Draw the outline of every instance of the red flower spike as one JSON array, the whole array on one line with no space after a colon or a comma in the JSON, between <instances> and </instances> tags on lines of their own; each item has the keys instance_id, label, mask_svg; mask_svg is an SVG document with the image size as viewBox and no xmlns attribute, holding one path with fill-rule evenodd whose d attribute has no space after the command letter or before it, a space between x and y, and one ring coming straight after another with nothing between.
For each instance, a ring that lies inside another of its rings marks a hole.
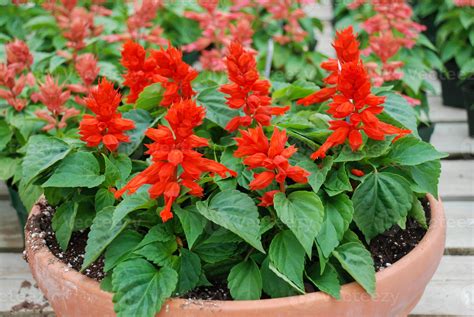
<instances>
[{"instance_id":1,"label":"red flower spike","mask_svg":"<svg viewBox=\"0 0 474 317\"><path fill-rule=\"evenodd\" d=\"M229 47L229 54L227 55L226 62L229 79L231 83L221 86L220 91L227 95L227 105L233 109L242 109L246 116L233 118L226 126L226 130L232 132L236 130L240 127L248 127L254 121L264 126L269 126L272 115L282 115L288 111L290 107L277 107L271 106L270 87L270 81L259 79L259 74L256 65L256 61L254 55L243 47L240 43L232 42Z\"/></svg>"},{"instance_id":2,"label":"red flower spike","mask_svg":"<svg viewBox=\"0 0 474 317\"><path fill-rule=\"evenodd\" d=\"M411 132L410 130L402 129L380 121L377 117L383 110L384 97L375 96L371 94L371 83L367 72L363 64L360 60L359 44L351 27L338 33L334 45L338 58L337 62L331 59L323 64L324 68L332 72L325 82L333 86L324 88L298 101L298 104L308 105L322 102L332 99L327 112L338 120L330 121L330 130L334 131L319 149L312 154L311 159L325 158L327 150L333 147L344 144L347 139L352 151L356 151L363 145L362 129L369 138L376 140L384 140L386 135L397 135L395 140Z\"/></svg>"},{"instance_id":3,"label":"red flower spike","mask_svg":"<svg viewBox=\"0 0 474 317\"><path fill-rule=\"evenodd\" d=\"M148 150L146 153L152 156L152 164L115 193L116 199L126 192L130 194L135 192L143 185L150 184L149 194L151 198L164 197L165 206L160 215L164 223L173 217L171 209L174 202L180 194L182 185L189 190L189 194L200 197L203 195L203 189L197 182L203 173L216 174L224 178L229 174L235 177L237 174L223 165L205 157L194 149L207 146L208 140L195 135L193 129L201 125L205 116L205 111L203 107L197 106L193 100L183 100L172 104L165 118L169 124L170 128L162 125L147 130L146 136L154 142L147 145Z\"/></svg>"},{"instance_id":4,"label":"red flower spike","mask_svg":"<svg viewBox=\"0 0 474 317\"><path fill-rule=\"evenodd\" d=\"M124 77L124 85L130 88L130 93L127 98L127 102L134 103L144 88L154 83L160 83L165 90L161 105L168 108L173 102L178 102L182 99L191 99L196 93L191 86L191 82L197 77L198 73L182 60L182 52L173 47L169 43L168 49L152 50L149 57L146 57L146 52L143 47L131 41L127 41L123 47L121 64L128 70Z\"/></svg>"},{"instance_id":5,"label":"red flower spike","mask_svg":"<svg viewBox=\"0 0 474 317\"><path fill-rule=\"evenodd\" d=\"M89 96L85 100L86 105L95 115L86 114L80 123L79 130L80 130L81 140L85 141L89 147L98 147L102 142L109 151L115 151L121 142L130 142L129 138L124 132L135 128L134 121L127 119L123 119L121 113L116 111L121 101L121 96L119 92L115 90L113 84L102 78L97 87L92 89Z\"/></svg>"},{"instance_id":6,"label":"red flower spike","mask_svg":"<svg viewBox=\"0 0 474 317\"><path fill-rule=\"evenodd\" d=\"M234 153L234 156L244 158L243 163L250 169L263 168L266 170L255 175L249 186L253 190L262 190L266 188L275 180L280 185L280 191L285 192L285 179L289 178L298 183L307 183L310 173L302 168L297 166L291 166L288 160L296 151L295 146L286 147L287 138L286 131L281 131L275 128L269 143L260 125L253 129L251 128L245 131L240 129L241 137L235 138L238 148ZM266 196L262 197L262 203L266 204L270 203L270 193Z\"/></svg>"},{"instance_id":7,"label":"red flower spike","mask_svg":"<svg viewBox=\"0 0 474 317\"><path fill-rule=\"evenodd\" d=\"M272 191L267 192L260 198L261 202L258 206L267 207L272 206L274 203L274 196L281 191L277 190L274 190Z\"/></svg>"}]
</instances>

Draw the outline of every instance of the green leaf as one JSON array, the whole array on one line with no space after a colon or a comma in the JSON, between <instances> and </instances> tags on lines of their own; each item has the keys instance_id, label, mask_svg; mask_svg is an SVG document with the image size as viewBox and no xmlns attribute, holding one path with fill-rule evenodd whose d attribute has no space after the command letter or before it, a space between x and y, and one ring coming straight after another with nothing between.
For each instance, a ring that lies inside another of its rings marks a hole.
<instances>
[{"instance_id":1,"label":"green leaf","mask_svg":"<svg viewBox=\"0 0 474 317\"><path fill-rule=\"evenodd\" d=\"M64 63L66 62L66 59L63 57L56 55L55 55L50 59L49 66L49 71L50 73L54 73L55 70Z\"/></svg>"},{"instance_id":2,"label":"green leaf","mask_svg":"<svg viewBox=\"0 0 474 317\"><path fill-rule=\"evenodd\" d=\"M13 135L13 133L10 128L7 122L3 120L0 120L0 151L2 151L7 145L10 141Z\"/></svg>"},{"instance_id":3,"label":"green leaf","mask_svg":"<svg viewBox=\"0 0 474 317\"><path fill-rule=\"evenodd\" d=\"M67 250L67 249L74 227L75 220L78 208L78 204L72 201L68 201L57 208L52 220L52 228L54 229L58 243L63 251Z\"/></svg>"},{"instance_id":4,"label":"green leaf","mask_svg":"<svg viewBox=\"0 0 474 317\"><path fill-rule=\"evenodd\" d=\"M21 201L27 211L31 210L33 206L38 200L43 193L43 188L42 190L41 186L35 185L31 183L27 183L26 184L25 179L21 179L19 184L19 188L18 190Z\"/></svg>"},{"instance_id":5,"label":"green leaf","mask_svg":"<svg viewBox=\"0 0 474 317\"><path fill-rule=\"evenodd\" d=\"M299 294L298 292L284 280L274 273L269 267L269 257L267 256L263 262L260 271L262 279L263 291L272 298L287 297Z\"/></svg>"},{"instance_id":6,"label":"green leaf","mask_svg":"<svg viewBox=\"0 0 474 317\"><path fill-rule=\"evenodd\" d=\"M85 255L81 270L82 271L93 263L104 251L117 236L125 229L128 224L129 223L124 221L114 225L112 223L112 216L114 212L114 207L107 207L98 212L90 229L88 236L87 245L85 249Z\"/></svg>"},{"instance_id":7,"label":"green leaf","mask_svg":"<svg viewBox=\"0 0 474 317\"><path fill-rule=\"evenodd\" d=\"M95 196L95 208L97 212L107 207L113 206L115 202L115 199L114 194L107 189L105 188L100 188L97 192Z\"/></svg>"},{"instance_id":8,"label":"green leaf","mask_svg":"<svg viewBox=\"0 0 474 317\"><path fill-rule=\"evenodd\" d=\"M245 261L239 263L232 268L228 276L228 285L231 295L234 300L256 300L260 299L262 291L262 279L260 271L256 263L250 258Z\"/></svg>"},{"instance_id":9,"label":"green leaf","mask_svg":"<svg viewBox=\"0 0 474 317\"><path fill-rule=\"evenodd\" d=\"M110 161L118 168L119 172L119 179L122 181L126 180L130 174L132 170L132 164L131 160L128 156L123 153L118 153L117 155L113 155L109 157Z\"/></svg>"},{"instance_id":10,"label":"green leaf","mask_svg":"<svg viewBox=\"0 0 474 317\"><path fill-rule=\"evenodd\" d=\"M199 256L192 252L184 248L183 247L180 251L181 254L178 261L178 275L179 277L177 286L176 291L179 294L184 294L189 291L195 288L199 284L202 271L201 268L201 262Z\"/></svg>"},{"instance_id":11,"label":"green leaf","mask_svg":"<svg viewBox=\"0 0 474 317\"><path fill-rule=\"evenodd\" d=\"M462 65L460 72L460 76L464 78L467 78L474 75L474 60L472 59L466 63Z\"/></svg>"},{"instance_id":12,"label":"green leaf","mask_svg":"<svg viewBox=\"0 0 474 317\"><path fill-rule=\"evenodd\" d=\"M307 170L311 174L308 178L308 182L311 187L316 194L318 192L325 181L328 173L331 169L333 164L333 158L328 156L328 157L324 158L320 164L321 168L319 168L317 164L312 161L306 160L299 163L297 165Z\"/></svg>"},{"instance_id":13,"label":"green leaf","mask_svg":"<svg viewBox=\"0 0 474 317\"><path fill-rule=\"evenodd\" d=\"M47 15L40 15L32 18L28 20L29 21L22 26L26 29L33 29L31 30L38 29L42 29L48 27L56 28L56 22L53 16Z\"/></svg>"},{"instance_id":14,"label":"green leaf","mask_svg":"<svg viewBox=\"0 0 474 317\"><path fill-rule=\"evenodd\" d=\"M159 107L162 99L163 99L163 94L164 90L161 83L155 83L144 88L144 90L140 93L138 98L135 104L135 108L139 109L143 109L151 112Z\"/></svg>"},{"instance_id":15,"label":"green leaf","mask_svg":"<svg viewBox=\"0 0 474 317\"><path fill-rule=\"evenodd\" d=\"M357 187L352 198L354 209L354 220L357 225L364 235L368 242L375 236L384 232L394 225L402 218L406 216L412 204L412 195L409 182L399 175L383 172L381 173L375 173L368 175L364 181Z\"/></svg>"},{"instance_id":16,"label":"green leaf","mask_svg":"<svg viewBox=\"0 0 474 317\"><path fill-rule=\"evenodd\" d=\"M281 278L285 278L286 281L299 292L304 294L304 289L303 276L305 257L305 251L292 232L288 230L286 230L277 234L273 239L270 245L269 252L270 263L269 266L271 270Z\"/></svg>"},{"instance_id":17,"label":"green leaf","mask_svg":"<svg viewBox=\"0 0 474 317\"><path fill-rule=\"evenodd\" d=\"M441 173L441 164L439 160L435 160L427 162L414 166L408 166L407 168L409 172L411 177L416 184L413 189L415 191L419 193L431 193L438 200L438 186L439 180Z\"/></svg>"},{"instance_id":18,"label":"green leaf","mask_svg":"<svg viewBox=\"0 0 474 317\"><path fill-rule=\"evenodd\" d=\"M320 264L316 263L307 270L306 274L309 280L320 290L326 293L339 300L341 298L340 293L341 286L340 282L338 278L338 274L334 267L330 264L327 265L322 274Z\"/></svg>"},{"instance_id":19,"label":"green leaf","mask_svg":"<svg viewBox=\"0 0 474 317\"><path fill-rule=\"evenodd\" d=\"M105 180L105 176L100 175L100 167L98 162L93 153L87 152L76 152L69 155L61 161L51 177L41 186L46 187L64 187L68 188L77 187L83 187L92 188L100 185Z\"/></svg>"},{"instance_id":20,"label":"green leaf","mask_svg":"<svg viewBox=\"0 0 474 317\"><path fill-rule=\"evenodd\" d=\"M255 248L265 254L265 252L261 243L259 217L258 211L254 202L248 195L236 190L230 190L221 192L216 195L209 201L204 202L200 201L195 204L199 213L209 220L231 231L243 239Z\"/></svg>"},{"instance_id":21,"label":"green leaf","mask_svg":"<svg viewBox=\"0 0 474 317\"><path fill-rule=\"evenodd\" d=\"M142 109L136 109L123 113L123 118L133 120L135 124L135 129L130 130L126 131L126 135L130 137L130 142L119 144L118 152L129 156L139 147L143 140L145 136L145 132L152 124L153 120L149 112Z\"/></svg>"},{"instance_id":22,"label":"green leaf","mask_svg":"<svg viewBox=\"0 0 474 317\"><path fill-rule=\"evenodd\" d=\"M98 63L99 69L100 67L99 74L101 77L105 77L110 80L119 83L123 82L122 81L122 77L120 73L115 65L109 62L101 61L99 61Z\"/></svg>"},{"instance_id":23,"label":"green leaf","mask_svg":"<svg viewBox=\"0 0 474 317\"><path fill-rule=\"evenodd\" d=\"M354 210L352 202L348 196L344 194L339 195L334 197L330 197L324 200L324 206L325 210L324 219L321 229L316 237L316 241L321 251L325 258L329 258L331 253L339 244L352 221Z\"/></svg>"},{"instance_id":24,"label":"green leaf","mask_svg":"<svg viewBox=\"0 0 474 317\"><path fill-rule=\"evenodd\" d=\"M120 263L124 261L129 259L133 251L142 240L143 236L137 232L132 230L127 229L120 233L110 244L107 248L104 255L104 271L108 272Z\"/></svg>"},{"instance_id":25,"label":"green leaf","mask_svg":"<svg viewBox=\"0 0 474 317\"><path fill-rule=\"evenodd\" d=\"M178 217L180 221L186 237L189 249L193 249L192 248L198 237L202 234L207 222L206 218L205 218L197 211L196 206L192 205L183 209L178 206L174 206L174 212Z\"/></svg>"},{"instance_id":26,"label":"green leaf","mask_svg":"<svg viewBox=\"0 0 474 317\"><path fill-rule=\"evenodd\" d=\"M113 290L115 294L113 297L114 304L114 309L119 317L137 316L144 317L152 317L159 312L166 299L170 297L178 281L178 274L172 269L168 267L164 267L159 270L144 259L134 259L122 263L117 266L114 271L112 277Z\"/></svg>"},{"instance_id":27,"label":"green leaf","mask_svg":"<svg viewBox=\"0 0 474 317\"><path fill-rule=\"evenodd\" d=\"M342 147L341 151L337 157L334 162L344 162L359 161L365 158L374 158L379 157L387 153L392 145L392 141L393 137L387 137L387 139L383 141L369 139L358 151L352 151L351 147L346 145Z\"/></svg>"},{"instance_id":28,"label":"green leaf","mask_svg":"<svg viewBox=\"0 0 474 317\"><path fill-rule=\"evenodd\" d=\"M384 159L384 163L390 164L391 163L410 166L417 165L430 161L437 160L448 156L444 153L438 152L431 144L424 142L414 137L407 136L396 141L393 145L390 151Z\"/></svg>"},{"instance_id":29,"label":"green leaf","mask_svg":"<svg viewBox=\"0 0 474 317\"><path fill-rule=\"evenodd\" d=\"M35 177L58 161L64 158L69 153L70 149L69 145L60 139L43 135L34 135L29 140L25 147L25 156L23 160L22 166L23 182L28 183L32 181Z\"/></svg>"},{"instance_id":30,"label":"green leaf","mask_svg":"<svg viewBox=\"0 0 474 317\"><path fill-rule=\"evenodd\" d=\"M144 257L151 262L158 266L172 266L176 258L173 254L177 249L177 243L175 239L171 239L164 242L156 242L150 243L141 248L134 252L135 254L140 255Z\"/></svg>"},{"instance_id":31,"label":"green leaf","mask_svg":"<svg viewBox=\"0 0 474 317\"><path fill-rule=\"evenodd\" d=\"M126 194L123 199L116 207L113 216L113 224L116 224L120 222L130 213L136 210L141 209L146 209L152 206L156 202L150 198L148 192L149 186L143 186L137 190L138 191L131 195Z\"/></svg>"},{"instance_id":32,"label":"green leaf","mask_svg":"<svg viewBox=\"0 0 474 317\"><path fill-rule=\"evenodd\" d=\"M362 244L354 242L350 242L339 246L333 253L334 256L339 262L344 269L372 296L375 296L375 284L376 286L374 263L370 253Z\"/></svg>"},{"instance_id":33,"label":"green leaf","mask_svg":"<svg viewBox=\"0 0 474 317\"><path fill-rule=\"evenodd\" d=\"M411 217L417 221L423 228L427 229L428 227L425 212L423 206L419 200L414 194L413 196L413 200L412 207L408 213L408 216Z\"/></svg>"},{"instance_id":34,"label":"green leaf","mask_svg":"<svg viewBox=\"0 0 474 317\"><path fill-rule=\"evenodd\" d=\"M164 224L158 224L151 228L137 247L137 249L138 249L149 244L157 242L166 242L175 239L175 236L169 231L168 227Z\"/></svg>"},{"instance_id":35,"label":"green leaf","mask_svg":"<svg viewBox=\"0 0 474 317\"><path fill-rule=\"evenodd\" d=\"M13 177L20 163L20 159L13 158L7 157L0 157L0 180L5 181Z\"/></svg>"},{"instance_id":36,"label":"green leaf","mask_svg":"<svg viewBox=\"0 0 474 317\"><path fill-rule=\"evenodd\" d=\"M326 181L324 184L325 190L329 196L335 196L342 193L346 191L352 191L352 186L349 180L346 169L344 163L337 171L333 170L330 171Z\"/></svg>"},{"instance_id":37,"label":"green leaf","mask_svg":"<svg viewBox=\"0 0 474 317\"><path fill-rule=\"evenodd\" d=\"M205 89L201 91L197 97L198 103L202 104L206 109L206 118L223 128L228 124L230 120L239 115L239 112L228 107L226 103L225 95L218 90L218 86L214 86Z\"/></svg>"},{"instance_id":38,"label":"green leaf","mask_svg":"<svg viewBox=\"0 0 474 317\"><path fill-rule=\"evenodd\" d=\"M120 177L120 172L117 166L111 162L108 157L104 154L103 155L105 167L105 173L104 171L105 180L102 185L106 187L113 187L117 181Z\"/></svg>"},{"instance_id":39,"label":"green leaf","mask_svg":"<svg viewBox=\"0 0 474 317\"><path fill-rule=\"evenodd\" d=\"M301 191L291 193L287 198L284 193L278 193L274 198L274 207L278 216L282 222L288 226L305 250L309 257L311 257L313 244L317 234L321 228L324 216L324 208L320 199L315 192Z\"/></svg>"}]
</instances>

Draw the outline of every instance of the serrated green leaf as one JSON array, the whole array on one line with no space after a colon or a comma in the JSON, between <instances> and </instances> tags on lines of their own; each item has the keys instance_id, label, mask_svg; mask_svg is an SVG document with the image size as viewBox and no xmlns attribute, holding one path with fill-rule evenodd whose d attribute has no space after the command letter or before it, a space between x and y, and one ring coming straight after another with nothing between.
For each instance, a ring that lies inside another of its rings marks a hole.
<instances>
[{"instance_id":1,"label":"serrated green leaf","mask_svg":"<svg viewBox=\"0 0 474 317\"><path fill-rule=\"evenodd\" d=\"M30 211L33 206L38 200L43 193L43 190L41 186L35 185L31 183L26 183L24 178L20 180L18 190L21 201L27 211Z\"/></svg>"},{"instance_id":2,"label":"serrated green leaf","mask_svg":"<svg viewBox=\"0 0 474 317\"><path fill-rule=\"evenodd\" d=\"M23 182L28 183L35 178L35 177L58 161L62 159L69 153L70 149L69 145L60 139L43 135L36 135L31 137L25 147L25 156L23 160L22 166Z\"/></svg>"},{"instance_id":3,"label":"serrated green leaf","mask_svg":"<svg viewBox=\"0 0 474 317\"><path fill-rule=\"evenodd\" d=\"M239 112L230 108L226 104L226 99L224 94L219 91L217 86L212 86L214 87L209 87L203 90L198 94L197 99L198 103L203 105L206 109L206 118L223 128L228 124L230 120L237 116L238 116Z\"/></svg>"},{"instance_id":4,"label":"serrated green leaf","mask_svg":"<svg viewBox=\"0 0 474 317\"><path fill-rule=\"evenodd\" d=\"M126 155L123 153L118 153L117 155L113 155L109 158L112 163L118 168L119 172L119 180L123 181L127 179L127 178L130 174L132 170L132 162L130 158Z\"/></svg>"},{"instance_id":5,"label":"serrated green leaf","mask_svg":"<svg viewBox=\"0 0 474 317\"><path fill-rule=\"evenodd\" d=\"M363 245L355 242L349 242L338 247L333 253L334 256L339 262L344 269L373 297L375 296L375 274L374 263L370 253Z\"/></svg>"},{"instance_id":6,"label":"serrated green leaf","mask_svg":"<svg viewBox=\"0 0 474 317\"><path fill-rule=\"evenodd\" d=\"M105 180L102 184L106 187L110 187L114 186L116 182L120 177L120 172L117 166L111 162L107 156L103 155L105 167L105 173L104 171Z\"/></svg>"},{"instance_id":7,"label":"serrated green leaf","mask_svg":"<svg viewBox=\"0 0 474 317\"><path fill-rule=\"evenodd\" d=\"M321 229L316 237L316 241L324 257L328 259L331 253L339 244L352 221L354 210L352 202L348 196L344 194L341 194L337 196L324 199L324 210L325 208L324 220Z\"/></svg>"},{"instance_id":8,"label":"serrated green leaf","mask_svg":"<svg viewBox=\"0 0 474 317\"><path fill-rule=\"evenodd\" d=\"M365 179L356 189L352 198L354 209L354 220L358 227L364 235L368 242L375 236L384 232L394 225L402 218L406 216L412 204L412 195L409 182L402 177L391 173L382 172L368 175Z\"/></svg>"},{"instance_id":9,"label":"serrated green leaf","mask_svg":"<svg viewBox=\"0 0 474 317\"><path fill-rule=\"evenodd\" d=\"M153 110L159 107L162 99L163 99L163 95L164 89L160 83L156 83L146 87L139 95L136 101L135 106L136 109L143 109L151 112Z\"/></svg>"},{"instance_id":10,"label":"serrated green leaf","mask_svg":"<svg viewBox=\"0 0 474 317\"><path fill-rule=\"evenodd\" d=\"M407 136L396 141L393 145L389 153L384 157L383 161L388 164L393 163L402 165L411 166L418 165L430 161L437 160L448 156L444 153L438 152L431 144L424 142L414 137Z\"/></svg>"},{"instance_id":11,"label":"serrated green leaf","mask_svg":"<svg viewBox=\"0 0 474 317\"><path fill-rule=\"evenodd\" d=\"M163 242L156 242L150 243L135 251L134 250L134 254L141 255L149 261L153 263L158 266L173 266L173 264L176 260L176 258L173 254L177 249L177 243L175 239L173 239Z\"/></svg>"},{"instance_id":12,"label":"serrated green leaf","mask_svg":"<svg viewBox=\"0 0 474 317\"><path fill-rule=\"evenodd\" d=\"M273 298L287 297L299 294L296 290L272 271L269 267L269 257L267 256L263 262L261 266L260 272L262 277L263 291L268 295Z\"/></svg>"},{"instance_id":13,"label":"serrated green leaf","mask_svg":"<svg viewBox=\"0 0 474 317\"><path fill-rule=\"evenodd\" d=\"M325 190L330 197L335 196L342 193L346 191L352 191L352 186L349 180L346 169L344 163L337 171L333 169L329 173L325 183L324 184Z\"/></svg>"},{"instance_id":14,"label":"serrated green leaf","mask_svg":"<svg viewBox=\"0 0 474 317\"><path fill-rule=\"evenodd\" d=\"M278 193L274 198L274 207L278 216L283 223L287 225L301 244L309 257L311 257L313 244L317 234L321 228L324 216L324 207L319 197L314 192L302 191L292 192L287 198L284 193Z\"/></svg>"},{"instance_id":15,"label":"serrated green leaf","mask_svg":"<svg viewBox=\"0 0 474 317\"><path fill-rule=\"evenodd\" d=\"M272 271L280 277L286 278L289 283L299 292L304 294L304 289L303 276L305 257L305 251L292 232L288 230L286 230L277 234L273 239L270 245L269 252L270 263L269 266L272 269L272 264L275 270Z\"/></svg>"},{"instance_id":16,"label":"serrated green leaf","mask_svg":"<svg viewBox=\"0 0 474 317\"><path fill-rule=\"evenodd\" d=\"M421 203L418 198L414 195L413 196L413 200L412 207L408 213L408 217L409 216L416 220L423 228L427 229L429 227L428 226L424 209Z\"/></svg>"},{"instance_id":17,"label":"serrated green leaf","mask_svg":"<svg viewBox=\"0 0 474 317\"><path fill-rule=\"evenodd\" d=\"M394 120L399 123L403 126L411 130L414 135L418 137L417 126L417 115L415 111L402 96L394 93L383 93L386 97L384 105L384 113Z\"/></svg>"},{"instance_id":18,"label":"serrated green leaf","mask_svg":"<svg viewBox=\"0 0 474 317\"><path fill-rule=\"evenodd\" d=\"M341 284L338 278L338 274L332 265L328 263L322 274L321 271L322 271L319 263L316 263L307 270L306 275L311 282L320 290L328 294L337 299L341 298L340 294Z\"/></svg>"},{"instance_id":19,"label":"serrated green leaf","mask_svg":"<svg viewBox=\"0 0 474 317\"><path fill-rule=\"evenodd\" d=\"M115 65L109 62L103 61L99 61L98 64L100 71L99 69L99 74L101 77L105 77L110 80L119 83L123 82L122 81L122 77L120 73Z\"/></svg>"},{"instance_id":20,"label":"serrated green leaf","mask_svg":"<svg viewBox=\"0 0 474 317\"><path fill-rule=\"evenodd\" d=\"M2 151L10 141L13 135L13 133L10 128L8 124L8 123L3 120L0 120L0 151Z\"/></svg>"},{"instance_id":21,"label":"serrated green leaf","mask_svg":"<svg viewBox=\"0 0 474 317\"><path fill-rule=\"evenodd\" d=\"M308 178L308 182L311 187L315 193L317 193L326 180L328 172L331 170L333 163L333 158L328 156L329 157L324 158L320 165L321 167L320 169L317 164L313 162L308 160L301 162L297 164L311 173Z\"/></svg>"},{"instance_id":22,"label":"serrated green leaf","mask_svg":"<svg viewBox=\"0 0 474 317\"><path fill-rule=\"evenodd\" d=\"M104 271L108 272L121 262L129 259L133 251L138 245L143 238L143 236L136 231L127 229L120 233L110 244L107 248L104 255Z\"/></svg>"},{"instance_id":23,"label":"serrated green leaf","mask_svg":"<svg viewBox=\"0 0 474 317\"><path fill-rule=\"evenodd\" d=\"M97 213L89 232L88 237L84 260L80 271L82 271L93 263L105 250L110 244L127 226L129 222L123 221L113 225L112 222L112 217L115 207L106 207Z\"/></svg>"},{"instance_id":24,"label":"serrated green leaf","mask_svg":"<svg viewBox=\"0 0 474 317\"><path fill-rule=\"evenodd\" d=\"M135 128L124 133L130 138L130 142L122 143L119 145L118 152L129 156L139 147L143 140L145 136L145 132L152 124L153 120L149 112L142 109L136 109L123 113L123 118L131 120L135 122Z\"/></svg>"},{"instance_id":25,"label":"serrated green leaf","mask_svg":"<svg viewBox=\"0 0 474 317\"><path fill-rule=\"evenodd\" d=\"M137 247L137 249L138 249L149 244L157 242L165 242L176 239L175 238L173 234L165 224L157 224L151 228Z\"/></svg>"},{"instance_id":26,"label":"serrated green leaf","mask_svg":"<svg viewBox=\"0 0 474 317\"><path fill-rule=\"evenodd\" d=\"M64 187L68 188L75 187L83 187L92 188L97 186L104 182L106 176L100 175L100 168L99 163L93 154L89 152L76 152L70 154L63 160L59 164L51 176L42 186L45 187Z\"/></svg>"},{"instance_id":27,"label":"serrated green leaf","mask_svg":"<svg viewBox=\"0 0 474 317\"><path fill-rule=\"evenodd\" d=\"M174 207L174 212L178 217L180 221L184 231L187 241L189 250L191 249L199 236L203 233L204 228L207 223L207 219L205 218L197 211L196 206L193 205L182 209L178 206Z\"/></svg>"},{"instance_id":28,"label":"serrated green leaf","mask_svg":"<svg viewBox=\"0 0 474 317\"><path fill-rule=\"evenodd\" d=\"M243 239L255 248L265 254L265 252L261 243L259 217L257 208L254 202L248 195L236 190L222 191L216 195L209 201L204 202L200 201L195 204L199 213L209 220L231 231Z\"/></svg>"},{"instance_id":29,"label":"serrated green leaf","mask_svg":"<svg viewBox=\"0 0 474 317\"><path fill-rule=\"evenodd\" d=\"M181 254L178 261L178 275L179 277L176 290L177 294L184 294L189 291L195 288L199 283L202 271L201 268L201 262L199 256L192 252L184 248L183 247L180 251Z\"/></svg>"},{"instance_id":30,"label":"serrated green leaf","mask_svg":"<svg viewBox=\"0 0 474 317\"><path fill-rule=\"evenodd\" d=\"M406 167L411 177L414 181L416 185L414 186L413 190L419 193L431 193L438 200L438 186L439 180L441 173L441 161L437 160L427 162L414 166L410 166Z\"/></svg>"},{"instance_id":31,"label":"serrated green leaf","mask_svg":"<svg viewBox=\"0 0 474 317\"><path fill-rule=\"evenodd\" d=\"M100 188L97 192L95 196L95 208L97 212L107 207L113 206L115 202L115 199L114 194L107 189L103 188Z\"/></svg>"},{"instance_id":32,"label":"serrated green leaf","mask_svg":"<svg viewBox=\"0 0 474 317\"><path fill-rule=\"evenodd\" d=\"M116 206L113 217L113 224L116 224L123 220L128 214L134 211L141 209L146 209L152 206L156 202L151 199L148 192L149 186L143 186L134 193L130 195L126 194L123 196L123 200Z\"/></svg>"},{"instance_id":33,"label":"serrated green leaf","mask_svg":"<svg viewBox=\"0 0 474 317\"><path fill-rule=\"evenodd\" d=\"M257 265L253 260L249 258L245 261L239 263L232 268L229 274L227 279L229 288L231 295L234 300L256 300L260 299L262 291L262 279L260 271Z\"/></svg>"},{"instance_id":34,"label":"serrated green leaf","mask_svg":"<svg viewBox=\"0 0 474 317\"><path fill-rule=\"evenodd\" d=\"M52 227L56 235L56 238L62 250L66 252L74 227L75 220L78 208L78 204L74 202L70 201L65 203L58 207L52 219Z\"/></svg>"},{"instance_id":35,"label":"serrated green leaf","mask_svg":"<svg viewBox=\"0 0 474 317\"><path fill-rule=\"evenodd\" d=\"M166 299L171 297L172 293L176 286L178 279L178 274L172 269L168 267L164 267L159 270L144 259L134 259L119 264L115 269L112 276L112 283L115 294L113 297L114 304L114 309L119 317L139 316L144 317L152 317L159 312Z\"/></svg>"},{"instance_id":36,"label":"serrated green leaf","mask_svg":"<svg viewBox=\"0 0 474 317\"><path fill-rule=\"evenodd\" d=\"M5 181L13 177L20 163L20 159L7 157L0 157L0 180Z\"/></svg>"}]
</instances>

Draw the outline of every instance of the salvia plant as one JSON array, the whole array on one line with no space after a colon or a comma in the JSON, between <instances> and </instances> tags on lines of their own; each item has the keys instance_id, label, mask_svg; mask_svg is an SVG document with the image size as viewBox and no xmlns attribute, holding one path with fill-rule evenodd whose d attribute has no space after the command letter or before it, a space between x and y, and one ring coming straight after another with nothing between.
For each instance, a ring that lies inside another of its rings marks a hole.
<instances>
[{"instance_id":1,"label":"salvia plant","mask_svg":"<svg viewBox=\"0 0 474 317\"><path fill-rule=\"evenodd\" d=\"M423 226L427 226L422 202L426 194L436 195L442 154L419 138L416 131L416 118L403 115L409 105L400 101L400 96L387 89L374 94L369 73L362 61L358 41L351 27L338 33L333 44L337 57L324 62L322 66L328 73L322 89L314 85L298 86L287 84L274 87L259 74L254 53L237 40L229 44L224 62L227 76L225 85L199 78L197 72L184 62L181 51L169 44L166 48L148 50L127 39L121 51L121 63L125 69L123 88L120 92L109 79L101 78L97 86L90 86L87 80L78 92L88 94L82 101L88 110L80 119L79 127L66 134L40 134L31 136L23 149L21 176L23 183L44 194L47 202L56 209L51 222L59 244L65 250L74 231L89 230L82 271L99 259L103 259L105 277L100 284L103 289L114 293L115 310L119 316L152 316L161 309L167 298L181 296L200 286L227 285L234 300L256 300L305 294L308 285L339 299L341 285L355 280L371 295L375 295L375 272L373 260L367 246L372 239L395 225L403 228L408 217L414 218ZM49 114L53 119L64 118L68 110L62 107L62 90L53 79L46 79L41 90L43 100L54 91L56 103Z\"/></svg>"}]
</instances>

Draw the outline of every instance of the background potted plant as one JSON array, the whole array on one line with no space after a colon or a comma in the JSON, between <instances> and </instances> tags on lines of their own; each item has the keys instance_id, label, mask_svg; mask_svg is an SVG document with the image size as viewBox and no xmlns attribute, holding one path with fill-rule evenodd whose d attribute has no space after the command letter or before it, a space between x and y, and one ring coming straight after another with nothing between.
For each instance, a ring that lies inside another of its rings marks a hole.
<instances>
[{"instance_id":1,"label":"background potted plant","mask_svg":"<svg viewBox=\"0 0 474 317\"><path fill-rule=\"evenodd\" d=\"M27 257L34 276L58 314L112 314L111 295L97 290L99 284L54 261L50 269L44 267L53 256L43 243L44 238L59 258L78 246L77 241L81 235L87 242L84 250L70 266L101 281L101 288L113 293L114 309L119 316L135 315L152 316L161 310L178 316L188 312L205 315L214 309L233 315L251 310L291 316L295 311L306 313L330 298L320 293L302 295L319 290L337 299L346 294L364 295L358 284L343 285L355 280L372 297L356 303L364 313L405 314L413 307L438 264L443 252L444 236L442 209L434 198L429 198L436 224L430 221L429 238L399 265L389 266L409 251L375 264L369 248L389 228L402 232L408 225L426 229L428 224L423 207L424 197L429 193L436 197L440 166L439 159L446 156L416 137L416 118L400 116L400 109L391 104L396 95L389 91L372 95L369 75L360 59L359 44L350 28L337 34L334 46L338 57L322 64L330 75L325 79L326 87L301 98L302 90L286 90L277 100L285 100L285 106L272 103L269 81L259 78L255 57L239 43L231 43L226 60L228 83L223 85L197 78L197 72L183 61L181 52L173 47L148 51L134 42L125 42L121 61L126 70L124 84L129 90L126 104L122 105L121 96L112 83L103 78L84 101L89 111L81 120L78 134L69 137L37 135L29 139L22 164L23 181L42 187L46 200L36 207L27 229ZM213 285L235 300L259 300L264 296L288 299L247 302L243 305L213 302L194 305L192 301L166 298L199 293L199 287ZM352 297L320 306L322 311L347 313L356 301ZM393 291L400 295L394 302L380 303L378 289ZM415 292L411 280L400 284L396 280L414 273L419 278ZM42 226L50 226L54 233L44 233ZM415 267L423 267L423 272L416 273ZM294 308L291 301L303 304ZM376 275L375 267L384 271Z\"/></svg>"}]
</instances>

